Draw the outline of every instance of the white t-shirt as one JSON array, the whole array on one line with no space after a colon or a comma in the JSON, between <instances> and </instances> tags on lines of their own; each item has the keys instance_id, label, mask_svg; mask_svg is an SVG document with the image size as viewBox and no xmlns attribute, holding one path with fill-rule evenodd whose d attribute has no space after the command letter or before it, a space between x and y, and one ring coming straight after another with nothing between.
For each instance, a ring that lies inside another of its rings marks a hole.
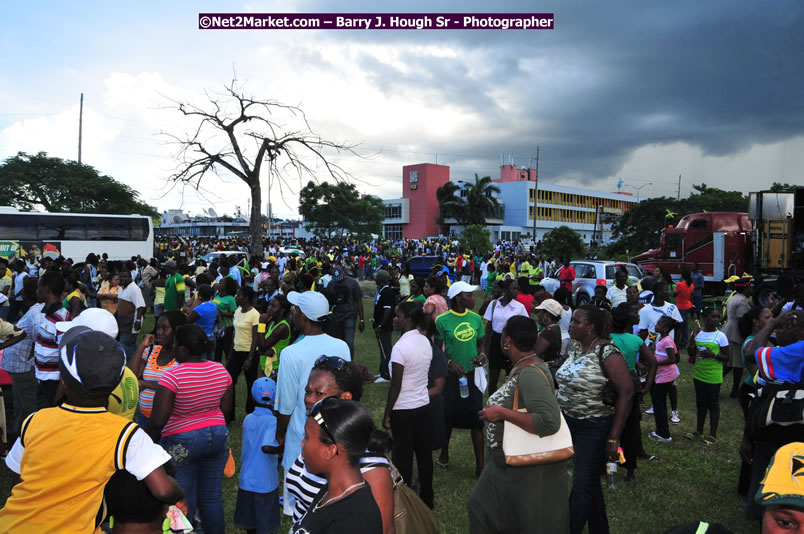
<instances>
[{"instance_id":1,"label":"white t-shirt","mask_svg":"<svg viewBox=\"0 0 804 534\"><path fill-rule=\"evenodd\" d=\"M393 378L393 364L397 363L404 367L400 392L393 409L398 410L405 410L418 408L429 404L428 386L428 373L432 358L432 347L428 339L417 330L413 329L404 333L393 347L389 365L389 369Z\"/></svg>"},{"instance_id":2,"label":"white t-shirt","mask_svg":"<svg viewBox=\"0 0 804 534\"><path fill-rule=\"evenodd\" d=\"M656 306L652 304L647 304L640 309L639 314L640 319L639 326L639 330L648 330L648 336L644 342L648 345L653 344L657 338L657 333L655 329L656 324L662 316L669 316L679 322L683 321L681 315L676 306L666 301L662 306ZM668 335L673 338L674 331L670 331Z\"/></svg>"},{"instance_id":3,"label":"white t-shirt","mask_svg":"<svg viewBox=\"0 0 804 534\"><path fill-rule=\"evenodd\" d=\"M530 317L524 305L520 302L512 299L508 304L503 306L501 303L501 299L497 299L489 304L483 317L486 320L492 322L492 330L496 333L501 333L505 325L510 317L517 316Z\"/></svg>"},{"instance_id":4,"label":"white t-shirt","mask_svg":"<svg viewBox=\"0 0 804 534\"><path fill-rule=\"evenodd\" d=\"M118 296L118 300L124 300L130 302L134 305L135 310L142 307L145 307L145 302L140 289L135 282L133 282L121 290Z\"/></svg>"},{"instance_id":5,"label":"white t-shirt","mask_svg":"<svg viewBox=\"0 0 804 534\"><path fill-rule=\"evenodd\" d=\"M14 278L14 285L13 294L18 296L14 300L18 301L22 301L23 299L22 291L24 286L24 280L30 275L24 271L23 272L16 274Z\"/></svg>"}]
</instances>

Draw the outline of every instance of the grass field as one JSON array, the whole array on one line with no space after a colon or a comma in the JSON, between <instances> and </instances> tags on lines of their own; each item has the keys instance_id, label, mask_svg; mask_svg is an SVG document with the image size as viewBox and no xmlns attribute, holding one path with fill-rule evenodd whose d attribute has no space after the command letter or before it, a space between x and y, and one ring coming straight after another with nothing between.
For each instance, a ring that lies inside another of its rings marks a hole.
<instances>
[{"instance_id":1,"label":"grass field","mask_svg":"<svg viewBox=\"0 0 804 534\"><path fill-rule=\"evenodd\" d=\"M646 438L647 434L654 429L653 416L643 416L642 427L646 452L659 456L659 462L640 462L635 485L626 483L624 473L620 473L616 490L608 490L603 483L611 531L615 533L661 533L672 526L698 519L722 524L737 534L758 533L758 525L745 519L743 512L743 499L736 494L736 484L740 464L737 451L742 430L742 414L736 400L727 398L731 380L728 376L721 393L721 418L718 443L711 447L684 439L682 435L694 429L695 413L691 365L686 364L685 352L682 357L679 385L679 407L682 424L670 426L674 441L670 444L658 444ZM464 534L468 532L466 503L474 484L474 460L468 431L458 430L453 433L450 451L450 466L446 472L436 468L434 481L436 513L443 534ZM376 373L379 359L377 345L373 332L368 327L363 334L356 333L356 359ZM372 384L367 386L363 402L370 407L377 423L381 422L387 391L387 384ZM232 425L230 438L235 457L239 459L245 388L241 377L237 393L237 423ZM223 490L228 532L238 532L232 522L237 485L234 479L224 479ZM9 470L2 468L0 472L0 502L4 502L10 492ZM372 315L372 300L363 299L367 320ZM147 316L143 331L150 331L153 324L152 316ZM282 532L286 532L290 522L284 519Z\"/></svg>"}]
</instances>

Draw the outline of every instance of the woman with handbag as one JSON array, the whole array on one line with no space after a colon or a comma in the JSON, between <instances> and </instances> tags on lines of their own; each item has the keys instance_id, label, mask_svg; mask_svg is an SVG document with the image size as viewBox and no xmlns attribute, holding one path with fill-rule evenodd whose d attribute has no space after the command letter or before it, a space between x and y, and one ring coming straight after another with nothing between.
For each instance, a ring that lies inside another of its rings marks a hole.
<instances>
[{"instance_id":1,"label":"woman with handbag","mask_svg":"<svg viewBox=\"0 0 804 534\"><path fill-rule=\"evenodd\" d=\"M555 374L558 387L557 398L572 435L575 452L572 489L570 494L571 534L581 533L588 521L590 534L607 534L609 529L600 478L606 462L618 460L619 439L632 406L633 385L624 357L609 338L611 319L610 313L586 304L574 311L569 329L571 339L567 359Z\"/></svg>"},{"instance_id":2,"label":"woman with handbag","mask_svg":"<svg viewBox=\"0 0 804 534\"><path fill-rule=\"evenodd\" d=\"M570 525L567 480L567 461L571 454L571 440L568 435L558 449L547 446L544 440L533 439L531 454L525 458L512 456L506 433L514 433L517 427L536 437L544 437L556 434L562 427L562 416L553 391L553 385L547 364L533 352L537 330L534 321L527 317L513 316L507 321L501 336L502 350L512 363L512 369L505 383L488 399L487 407L479 414L486 422L486 437L489 444L491 461L487 463L469 499L468 505L470 533L567 533Z\"/></svg>"}]
</instances>

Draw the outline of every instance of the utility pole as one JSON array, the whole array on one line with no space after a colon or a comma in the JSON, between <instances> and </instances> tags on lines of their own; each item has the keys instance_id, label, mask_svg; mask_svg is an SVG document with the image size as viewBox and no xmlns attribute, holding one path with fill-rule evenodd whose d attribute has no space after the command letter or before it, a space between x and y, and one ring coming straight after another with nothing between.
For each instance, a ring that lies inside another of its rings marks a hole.
<instances>
[{"instance_id":1,"label":"utility pole","mask_svg":"<svg viewBox=\"0 0 804 534\"><path fill-rule=\"evenodd\" d=\"M533 214L532 240L534 248L536 243L536 234L538 205L538 180L539 158L539 152L540 148L537 145L536 164L536 180L534 189Z\"/></svg>"},{"instance_id":2,"label":"utility pole","mask_svg":"<svg viewBox=\"0 0 804 534\"><path fill-rule=\"evenodd\" d=\"M679 174L678 180L677 199L678 200L680 200L680 196L681 178L681 174Z\"/></svg>"},{"instance_id":3,"label":"utility pole","mask_svg":"<svg viewBox=\"0 0 804 534\"><path fill-rule=\"evenodd\" d=\"M79 124L78 141L78 163L81 164L82 156L82 128L83 106L83 102L84 96L81 92L80 99Z\"/></svg>"}]
</instances>

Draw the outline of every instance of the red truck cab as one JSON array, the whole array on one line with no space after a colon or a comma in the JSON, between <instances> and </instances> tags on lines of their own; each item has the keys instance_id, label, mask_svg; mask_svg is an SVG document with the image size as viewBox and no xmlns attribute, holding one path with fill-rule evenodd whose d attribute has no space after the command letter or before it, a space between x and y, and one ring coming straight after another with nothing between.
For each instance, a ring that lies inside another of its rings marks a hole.
<instances>
[{"instance_id":1,"label":"red truck cab","mask_svg":"<svg viewBox=\"0 0 804 534\"><path fill-rule=\"evenodd\" d=\"M748 269L751 242L752 226L747 213L733 212L705 212L685 215L675 228L666 228L662 230L659 247L645 252L633 258L632 262L637 264L645 271L658 267L664 272L668 272L677 280L683 270L693 270L694 264L698 264L707 282L722 283L722 280L734 274L741 274ZM707 289L715 289L713 284L707 284Z\"/></svg>"}]
</instances>

